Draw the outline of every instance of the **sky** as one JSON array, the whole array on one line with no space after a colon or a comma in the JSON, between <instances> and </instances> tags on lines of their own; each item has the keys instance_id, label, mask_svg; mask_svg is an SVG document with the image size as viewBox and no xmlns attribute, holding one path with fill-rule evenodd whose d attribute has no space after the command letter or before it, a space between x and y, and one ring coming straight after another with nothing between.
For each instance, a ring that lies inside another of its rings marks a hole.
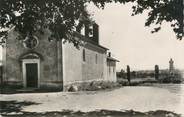
<instances>
[{"instance_id":1,"label":"sky","mask_svg":"<svg viewBox=\"0 0 184 117\"><path fill-rule=\"evenodd\" d=\"M117 65L117 70L126 69L126 65L130 65L131 70L141 70L150 69L148 70L154 69L155 64L159 65L160 69L167 69L169 66L169 61L171 57L174 61L174 67L180 69L184 69L184 40L181 41L176 39L176 37L170 26L170 23L165 22L162 27L161 31L157 33L152 34L151 31L154 27L145 27L144 25L147 17L147 13L135 16L131 16L132 11L131 4L127 4L127 5L111 3L112 4L107 4L104 10L96 8L92 5L89 6L89 11L93 14L92 18L99 24L100 30L100 44L107 47L111 50L113 56L117 58L120 61Z\"/></svg>"},{"instance_id":2,"label":"sky","mask_svg":"<svg viewBox=\"0 0 184 117\"><path fill-rule=\"evenodd\" d=\"M99 9L91 5L88 8L92 14L92 18L99 24L100 32L100 43L101 45L109 48L112 53L113 57L117 58L120 62L117 65L117 70L126 69L126 65L130 66L131 70L137 70L154 69L155 64L159 65L160 69L167 69L169 66L169 59L173 57L175 68L184 69L184 40L181 41L177 40L175 35L170 27L169 23L164 23L162 29L157 33L151 35L151 27L143 27L147 17L146 13L139 15L135 16L131 16L131 4L127 4L127 5L111 3L112 4L107 4L104 10Z\"/></svg>"}]
</instances>

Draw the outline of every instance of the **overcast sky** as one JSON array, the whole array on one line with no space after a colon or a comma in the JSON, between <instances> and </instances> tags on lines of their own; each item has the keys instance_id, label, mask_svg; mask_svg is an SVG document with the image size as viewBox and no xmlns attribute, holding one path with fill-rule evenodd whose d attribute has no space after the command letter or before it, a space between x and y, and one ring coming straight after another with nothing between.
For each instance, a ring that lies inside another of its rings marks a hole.
<instances>
[{"instance_id":1,"label":"overcast sky","mask_svg":"<svg viewBox=\"0 0 184 117\"><path fill-rule=\"evenodd\" d=\"M128 64L133 70L144 69L154 69L154 64L158 64L162 70L163 69L168 68L169 64L169 59L173 57L175 67L177 68L184 69L184 40L182 41L177 40L171 28L170 27L169 23L165 23L161 31L154 34L150 34L151 28L145 27L144 26L147 14L140 15L136 16L131 16L131 4L124 5L116 4L108 4L104 10L100 10L90 5L90 11L93 12L93 17L100 26L100 41L101 45L108 47L112 52L115 57L121 61L117 65L117 69L120 70L121 68L125 69Z\"/></svg>"},{"instance_id":2,"label":"overcast sky","mask_svg":"<svg viewBox=\"0 0 184 117\"><path fill-rule=\"evenodd\" d=\"M158 64L162 70L163 69L168 68L169 64L168 63L170 58L173 58L175 67L177 68L184 69L184 40L182 41L177 40L168 23L165 23L161 31L157 33L153 34L150 33L151 29L152 28L144 27L145 20L146 18L146 14L131 17L131 4L124 5L116 4L108 4L104 10L100 10L94 7L95 6L90 6L90 11L92 11L94 16L93 17L100 26L100 41L101 45L108 47L111 51L113 56L114 56L120 61L117 65L118 70L126 68L126 65L130 65L132 70L145 69L154 69L154 64Z\"/></svg>"}]
</instances>

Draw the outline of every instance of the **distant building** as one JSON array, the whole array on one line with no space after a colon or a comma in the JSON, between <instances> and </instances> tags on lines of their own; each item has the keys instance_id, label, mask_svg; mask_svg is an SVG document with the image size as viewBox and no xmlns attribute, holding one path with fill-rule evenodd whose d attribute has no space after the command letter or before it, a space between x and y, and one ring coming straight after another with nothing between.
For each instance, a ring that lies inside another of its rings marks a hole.
<instances>
[{"instance_id":1,"label":"distant building","mask_svg":"<svg viewBox=\"0 0 184 117\"><path fill-rule=\"evenodd\" d=\"M9 32L8 37L5 44L3 48L3 80L6 84L15 85L19 85L25 88L40 88L44 87L51 88L56 88L65 90L69 87L74 84L78 84L86 82L99 81L116 81L116 64L117 60L112 57L107 55L107 48L100 45L99 42L99 32L98 25L95 23L89 27L85 26L85 35L81 35L80 31L74 32L74 36L73 38L82 40L84 44L79 48L81 49L76 49L73 45L73 43L66 43L64 44L61 42L53 40L54 41L50 42L46 39L50 36L50 30L45 30L44 35L36 34L31 40L27 38L23 41L17 39L19 34L13 29ZM90 35L89 30L92 26L93 35Z\"/></svg>"}]
</instances>

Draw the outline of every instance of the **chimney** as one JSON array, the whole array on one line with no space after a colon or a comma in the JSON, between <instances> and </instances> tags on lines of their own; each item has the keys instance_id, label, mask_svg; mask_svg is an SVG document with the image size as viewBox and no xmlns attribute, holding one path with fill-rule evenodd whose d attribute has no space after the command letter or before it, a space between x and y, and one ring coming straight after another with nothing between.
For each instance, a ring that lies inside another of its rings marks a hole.
<instances>
[{"instance_id":1,"label":"chimney","mask_svg":"<svg viewBox=\"0 0 184 117\"><path fill-rule=\"evenodd\" d=\"M99 28L98 24L94 23L93 26L93 38L96 43L99 44Z\"/></svg>"}]
</instances>

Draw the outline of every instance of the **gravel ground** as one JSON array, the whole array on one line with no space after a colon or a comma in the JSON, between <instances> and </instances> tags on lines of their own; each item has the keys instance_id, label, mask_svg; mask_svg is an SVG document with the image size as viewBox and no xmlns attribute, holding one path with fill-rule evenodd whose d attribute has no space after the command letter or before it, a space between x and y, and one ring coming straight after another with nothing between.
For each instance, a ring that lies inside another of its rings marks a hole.
<instances>
[{"instance_id":1,"label":"gravel ground","mask_svg":"<svg viewBox=\"0 0 184 117\"><path fill-rule=\"evenodd\" d=\"M99 115L102 116L113 116L118 117L120 115L116 115L116 112L126 115L126 110L132 110L130 109L136 110L131 112L128 112L129 116L138 117L140 113L143 115L139 117L149 116L146 113L152 111L156 113L160 112L161 116L163 114L165 115L162 117L174 117L171 112L182 114L184 113L183 109L184 105L184 97L183 93L184 93L183 86L176 85L168 88L164 87L148 87L144 86L130 87L125 87L118 89L106 91L90 92L83 92L69 93L65 92L51 93L34 93L22 94L0 95L1 112L5 114L19 114L22 112L28 116L32 117L33 113L37 116L46 117L51 114L52 115L56 114L56 117L62 117L63 113L62 112L66 110L73 110L67 113L70 113L64 117L68 117L79 116L78 114L79 111L83 113L81 116L88 117L92 117L91 113L102 114L103 112L95 110L114 110L112 111L104 111L111 114L111 113L114 115ZM132 115L135 111L141 112ZM168 114L167 111L171 111ZM164 111L157 111L162 110Z\"/></svg>"}]
</instances>

